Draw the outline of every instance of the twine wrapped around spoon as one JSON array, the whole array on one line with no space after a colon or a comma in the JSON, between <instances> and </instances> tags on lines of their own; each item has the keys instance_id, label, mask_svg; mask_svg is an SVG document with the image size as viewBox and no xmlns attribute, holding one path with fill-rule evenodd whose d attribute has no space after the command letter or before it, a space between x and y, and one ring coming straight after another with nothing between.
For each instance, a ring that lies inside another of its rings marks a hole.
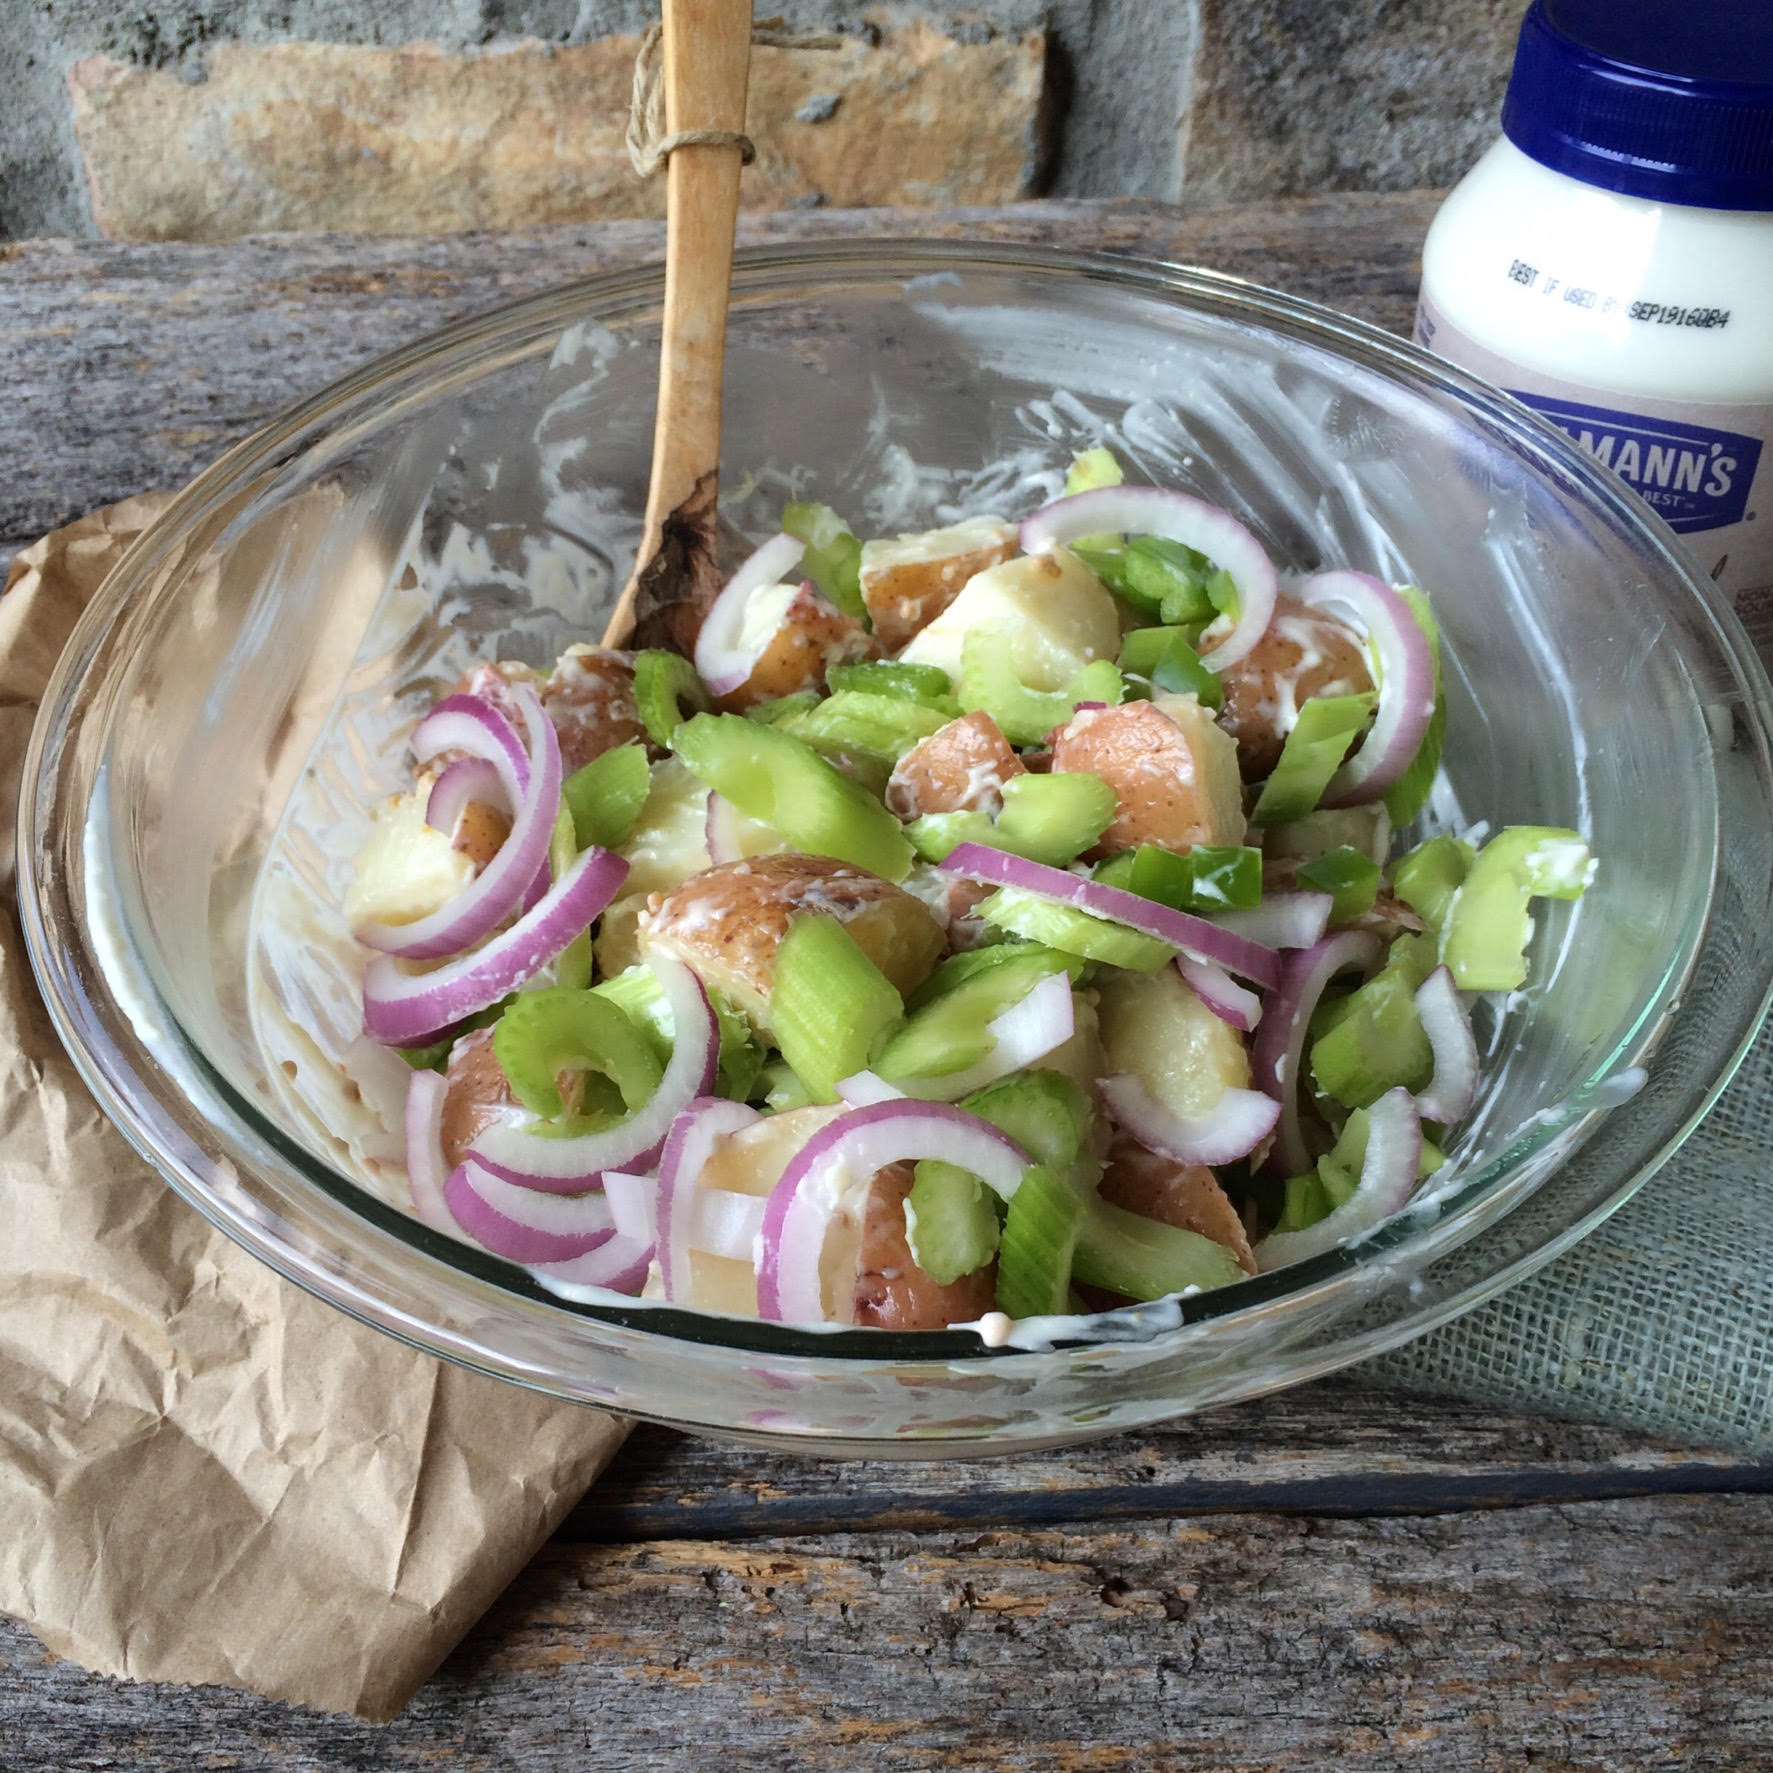
<instances>
[{"instance_id":1,"label":"twine wrapped around spoon","mask_svg":"<svg viewBox=\"0 0 1773 1773\"><path fill-rule=\"evenodd\" d=\"M655 176L671 153L681 146L698 145L738 146L743 166L754 163L757 148L749 136L741 132L710 129L691 129L665 133L665 99L662 72L662 26L655 22L645 30L635 59L629 116L625 141L630 161L639 177ZM757 23L750 36L753 46L833 50L843 48L846 39L835 33L794 34L784 29L780 18Z\"/></svg>"}]
</instances>

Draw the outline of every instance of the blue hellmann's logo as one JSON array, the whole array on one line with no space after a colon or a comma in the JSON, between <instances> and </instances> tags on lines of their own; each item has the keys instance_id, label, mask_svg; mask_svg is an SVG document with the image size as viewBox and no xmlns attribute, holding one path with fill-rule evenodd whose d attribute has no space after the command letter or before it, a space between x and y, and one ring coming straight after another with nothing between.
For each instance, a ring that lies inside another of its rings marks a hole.
<instances>
[{"instance_id":1,"label":"blue hellmann's logo","mask_svg":"<svg viewBox=\"0 0 1773 1773\"><path fill-rule=\"evenodd\" d=\"M1662 420L1511 390L1514 397L1541 413L1602 464L1610 468L1645 499L1675 531L1685 533L1720 528L1743 520L1762 445L1758 439L1726 431Z\"/></svg>"}]
</instances>

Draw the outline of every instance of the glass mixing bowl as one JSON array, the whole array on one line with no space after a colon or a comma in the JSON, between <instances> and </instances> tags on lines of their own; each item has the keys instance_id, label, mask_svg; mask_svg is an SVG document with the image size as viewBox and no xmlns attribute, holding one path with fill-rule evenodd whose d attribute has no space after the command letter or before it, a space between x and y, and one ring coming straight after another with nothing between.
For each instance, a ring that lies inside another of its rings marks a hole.
<instances>
[{"instance_id":1,"label":"glass mixing bowl","mask_svg":"<svg viewBox=\"0 0 1773 1773\"><path fill-rule=\"evenodd\" d=\"M1735 621L1650 510L1561 437L1495 391L1388 336L1308 304L1196 271L1025 249L880 242L745 253L734 280L723 475L727 516L760 537L789 493L830 501L867 534L1033 505L1080 446L1108 441L1144 476L1230 506L1290 569L1346 564L1431 590L1445 631L1451 713L1446 768L1463 819L1572 825L1590 834L1601 871L1580 904L1539 904L1530 988L1481 1007L1489 1081L1432 1194L1358 1245L1206 1295L1063 1324L990 1350L972 1334L800 1330L607 1297L563 1301L508 1264L431 1233L395 1206L398 1149L373 1111L389 1080L362 1046L337 894L371 804L399 784L403 732L466 661L505 655L545 665L566 642L598 635L637 541L651 433L662 277L656 270L599 278L451 328L337 383L233 450L176 499L94 598L50 685L27 761L20 812L20 910L46 1002L97 1099L184 1198L285 1276L378 1328L449 1359L547 1392L701 1430L816 1449L932 1456L1078 1440L1273 1389L1374 1354L1455 1315L1563 1250L1643 1183L1707 1108L1759 1023L1773 970L1768 683Z\"/></svg>"}]
</instances>

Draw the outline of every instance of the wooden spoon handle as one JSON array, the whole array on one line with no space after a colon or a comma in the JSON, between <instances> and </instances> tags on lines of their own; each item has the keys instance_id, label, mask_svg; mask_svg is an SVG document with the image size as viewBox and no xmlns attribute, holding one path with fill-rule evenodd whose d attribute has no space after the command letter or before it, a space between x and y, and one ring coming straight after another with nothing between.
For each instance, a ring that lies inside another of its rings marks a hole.
<instances>
[{"instance_id":1,"label":"wooden spoon handle","mask_svg":"<svg viewBox=\"0 0 1773 1773\"><path fill-rule=\"evenodd\" d=\"M604 645L623 646L633 630L639 572L657 551L665 519L695 494L699 482L719 469L724 342L739 193L741 151L737 143L679 145L666 162L668 212L663 337L652 466L644 534L635 570L605 629ZM703 129L738 133L744 129L752 17L751 0L663 0L663 60L667 133Z\"/></svg>"}]
</instances>

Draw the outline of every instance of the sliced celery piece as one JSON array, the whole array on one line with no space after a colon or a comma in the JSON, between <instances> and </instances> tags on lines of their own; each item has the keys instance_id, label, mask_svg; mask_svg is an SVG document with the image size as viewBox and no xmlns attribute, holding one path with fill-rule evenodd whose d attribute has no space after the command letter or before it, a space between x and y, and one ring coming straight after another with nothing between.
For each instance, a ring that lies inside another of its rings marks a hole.
<instances>
[{"instance_id":1,"label":"sliced celery piece","mask_svg":"<svg viewBox=\"0 0 1773 1773\"><path fill-rule=\"evenodd\" d=\"M1057 772L1045 775L1029 773L1011 778L1002 786L1003 809L995 824L998 845L1028 859L1063 867L1097 840L1114 818L1117 804L1114 790L1098 776L1083 772Z\"/></svg>"},{"instance_id":2,"label":"sliced celery piece","mask_svg":"<svg viewBox=\"0 0 1773 1773\"><path fill-rule=\"evenodd\" d=\"M1121 650L1117 662L1123 672L1149 680L1172 642L1178 637L1187 638L1191 632L1188 628L1159 626L1131 630L1123 634Z\"/></svg>"},{"instance_id":3,"label":"sliced celery piece","mask_svg":"<svg viewBox=\"0 0 1773 1773\"><path fill-rule=\"evenodd\" d=\"M754 705L745 711L745 717L765 726L778 725L818 705L824 699L817 691L806 690Z\"/></svg>"},{"instance_id":4,"label":"sliced celery piece","mask_svg":"<svg viewBox=\"0 0 1773 1773\"><path fill-rule=\"evenodd\" d=\"M1037 962L1039 967L1029 978L1030 988L1041 976L1067 970L1076 984L1090 964L1077 956L1061 953L1032 943L1006 942L954 954L943 960L907 1001L907 1011L914 1014L939 999L950 995L978 975L1013 962Z\"/></svg>"},{"instance_id":5,"label":"sliced celery piece","mask_svg":"<svg viewBox=\"0 0 1773 1773\"><path fill-rule=\"evenodd\" d=\"M1156 971L1173 959L1175 949L1155 938L1016 888L1002 888L978 907L977 915L994 926L1062 952L1137 971Z\"/></svg>"},{"instance_id":6,"label":"sliced celery piece","mask_svg":"<svg viewBox=\"0 0 1773 1773\"><path fill-rule=\"evenodd\" d=\"M1433 1073L1433 1053L1415 1006L1415 993L1433 965L1432 938L1428 938L1428 966L1423 968L1421 949L1408 939L1395 943L1387 965L1337 1006L1335 1021L1312 1041L1309 1067L1322 1093L1350 1108L1363 1108L1400 1083L1413 1090L1425 1088Z\"/></svg>"},{"instance_id":7,"label":"sliced celery piece","mask_svg":"<svg viewBox=\"0 0 1773 1773\"><path fill-rule=\"evenodd\" d=\"M564 1108L558 1080L563 1073L594 1072L612 1081L629 1112L641 1106L657 1089L663 1069L651 1045L619 1007L590 990L550 987L520 994L499 1022L492 1037L495 1055L521 1105L546 1120L560 1116Z\"/></svg>"},{"instance_id":8,"label":"sliced celery piece","mask_svg":"<svg viewBox=\"0 0 1773 1773\"><path fill-rule=\"evenodd\" d=\"M906 832L921 859L938 863L963 843L974 843L995 847L1009 847L998 842L996 828L988 815L975 809L960 812L923 815L907 825Z\"/></svg>"},{"instance_id":9,"label":"sliced celery piece","mask_svg":"<svg viewBox=\"0 0 1773 1773\"><path fill-rule=\"evenodd\" d=\"M1109 660L1094 660L1077 671L1063 692L1032 690L1017 677L1011 654L1012 630L995 626L970 632L963 643L963 667L958 699L965 711L987 711L1013 745L1038 745L1050 732L1073 716L1080 701L1120 704L1126 689L1116 666Z\"/></svg>"},{"instance_id":10,"label":"sliced celery piece","mask_svg":"<svg viewBox=\"0 0 1773 1773\"><path fill-rule=\"evenodd\" d=\"M953 695L949 675L939 667L890 661L867 661L862 663L832 666L827 673L827 685L834 694L849 691L902 698L936 709L948 718L957 717L962 711Z\"/></svg>"},{"instance_id":11,"label":"sliced celery piece","mask_svg":"<svg viewBox=\"0 0 1773 1773\"><path fill-rule=\"evenodd\" d=\"M709 694L688 658L662 649L648 649L637 653L634 664L634 690L638 712L652 742L661 747L669 747L673 733L688 715L709 710L712 704Z\"/></svg>"},{"instance_id":12,"label":"sliced celery piece","mask_svg":"<svg viewBox=\"0 0 1773 1773\"><path fill-rule=\"evenodd\" d=\"M590 985L594 970L594 957L590 930L579 931L548 967L554 985L582 990ZM575 821L569 806L563 803L558 813L550 841L549 861L550 879L559 881L570 868L580 852L575 830Z\"/></svg>"},{"instance_id":13,"label":"sliced celery piece","mask_svg":"<svg viewBox=\"0 0 1773 1773\"><path fill-rule=\"evenodd\" d=\"M638 823L650 789L651 779L645 749L636 741L606 751L566 778L562 788L563 803L570 812L577 847L581 850L597 845L614 850L628 841Z\"/></svg>"},{"instance_id":14,"label":"sliced celery piece","mask_svg":"<svg viewBox=\"0 0 1773 1773\"><path fill-rule=\"evenodd\" d=\"M1068 1309L1073 1255L1085 1214L1084 1203L1072 1183L1052 1168L1036 1165L1026 1171L1008 1209L1000 1241L996 1291L998 1307L1013 1318L1063 1313Z\"/></svg>"},{"instance_id":15,"label":"sliced celery piece","mask_svg":"<svg viewBox=\"0 0 1773 1773\"><path fill-rule=\"evenodd\" d=\"M1536 826L1508 826L1482 847L1448 912L1443 931L1442 954L1461 990L1514 990L1527 979L1525 949L1533 929L1527 906L1534 896L1577 900L1591 881L1595 866L1585 841L1573 830Z\"/></svg>"},{"instance_id":16,"label":"sliced celery piece","mask_svg":"<svg viewBox=\"0 0 1773 1773\"><path fill-rule=\"evenodd\" d=\"M1333 903L1329 921L1332 926L1347 923L1371 910L1376 901L1381 876L1379 868L1371 857L1349 846L1342 846L1321 857L1300 865L1296 878L1301 886L1332 895Z\"/></svg>"},{"instance_id":17,"label":"sliced celery piece","mask_svg":"<svg viewBox=\"0 0 1773 1773\"><path fill-rule=\"evenodd\" d=\"M1175 637L1157 662L1150 676L1154 689L1169 694L1194 694L1204 706L1217 710L1223 706L1224 692L1221 677L1206 665L1184 636L1185 630L1177 629Z\"/></svg>"},{"instance_id":18,"label":"sliced celery piece","mask_svg":"<svg viewBox=\"0 0 1773 1773\"><path fill-rule=\"evenodd\" d=\"M1391 881L1394 893L1420 915L1437 932L1444 926L1447 913L1470 871L1477 852L1473 845L1446 834L1423 842L1391 866Z\"/></svg>"},{"instance_id":19,"label":"sliced celery piece","mask_svg":"<svg viewBox=\"0 0 1773 1773\"><path fill-rule=\"evenodd\" d=\"M986 1265L997 1252L1001 1226L991 1191L971 1172L938 1160L921 1160L916 1166L914 1184L903 1204L908 1244L914 1262L939 1285L948 1285Z\"/></svg>"},{"instance_id":20,"label":"sliced celery piece","mask_svg":"<svg viewBox=\"0 0 1773 1773\"><path fill-rule=\"evenodd\" d=\"M866 1068L877 1041L903 1019L902 997L834 917L806 916L795 919L777 950L774 981L769 1002L770 1031L782 1055L816 1102L837 1102L836 1083Z\"/></svg>"},{"instance_id":21,"label":"sliced celery piece","mask_svg":"<svg viewBox=\"0 0 1773 1773\"><path fill-rule=\"evenodd\" d=\"M1394 826L1401 829L1417 817L1429 797L1442 755L1446 722L1446 706L1439 630L1426 596L1417 587L1398 587L1429 642L1434 664L1435 707L1428 727L1412 761L1398 781L1384 794L1383 802Z\"/></svg>"},{"instance_id":22,"label":"sliced celery piece","mask_svg":"<svg viewBox=\"0 0 1773 1773\"><path fill-rule=\"evenodd\" d=\"M1096 446L1075 455L1066 476L1063 493L1068 496L1123 484L1124 472L1112 451L1105 446Z\"/></svg>"},{"instance_id":23,"label":"sliced celery piece","mask_svg":"<svg viewBox=\"0 0 1773 1773\"><path fill-rule=\"evenodd\" d=\"M808 501L792 501L783 508L782 530L807 544L800 568L833 604L856 621L869 625L859 579L861 544L841 517L830 506Z\"/></svg>"},{"instance_id":24,"label":"sliced celery piece","mask_svg":"<svg viewBox=\"0 0 1773 1773\"><path fill-rule=\"evenodd\" d=\"M968 1068L983 1059L992 1046L987 1024L1022 998L1044 978L1064 969L1065 957L1037 949L1016 953L1001 963L976 970L914 1011L903 1027L889 1037L874 1059L873 1068L889 1081L942 1076Z\"/></svg>"},{"instance_id":25,"label":"sliced celery piece","mask_svg":"<svg viewBox=\"0 0 1773 1773\"><path fill-rule=\"evenodd\" d=\"M1019 1144L1037 1162L1062 1171L1078 1159L1094 1116L1090 1099L1074 1080L1054 1070L1034 1069L1011 1074L964 1099L959 1106L991 1122Z\"/></svg>"},{"instance_id":26,"label":"sliced celery piece","mask_svg":"<svg viewBox=\"0 0 1773 1773\"><path fill-rule=\"evenodd\" d=\"M1199 1234L1145 1217L1098 1200L1088 1204L1078 1232L1072 1263L1073 1279L1142 1301L1158 1299L1191 1287L1205 1291L1243 1278L1243 1270L1228 1249Z\"/></svg>"},{"instance_id":27,"label":"sliced celery piece","mask_svg":"<svg viewBox=\"0 0 1773 1773\"><path fill-rule=\"evenodd\" d=\"M1144 844L1137 849L1120 852L1097 866L1094 876L1105 883L1129 890L1179 911L1201 912L1253 908L1261 900L1262 852L1250 846L1196 846L1183 854Z\"/></svg>"},{"instance_id":28,"label":"sliced celery piece","mask_svg":"<svg viewBox=\"0 0 1773 1773\"><path fill-rule=\"evenodd\" d=\"M792 847L805 853L835 857L895 881L904 879L915 854L897 819L879 802L793 735L737 716L703 714L686 721L674 737L674 750L697 777L749 816L774 826Z\"/></svg>"},{"instance_id":29,"label":"sliced celery piece","mask_svg":"<svg viewBox=\"0 0 1773 1773\"><path fill-rule=\"evenodd\" d=\"M1358 1187L1369 1134L1369 1116L1363 1107L1349 1113L1333 1148L1321 1156L1314 1170L1288 1180L1285 1186L1285 1205L1273 1231L1304 1230L1322 1220L1352 1197ZM1418 1165L1417 1178L1423 1180L1442 1167L1447 1160L1436 1146L1424 1139Z\"/></svg>"},{"instance_id":30,"label":"sliced celery piece","mask_svg":"<svg viewBox=\"0 0 1773 1773\"><path fill-rule=\"evenodd\" d=\"M645 964L637 964L592 988L594 994L616 1005L647 1038L660 1062L668 1061L674 1045L669 1006L656 975ZM708 996L717 1018L720 1040L716 1093L733 1100L749 1100L767 1053L744 1015L733 1008L720 993L710 990Z\"/></svg>"},{"instance_id":31,"label":"sliced celery piece","mask_svg":"<svg viewBox=\"0 0 1773 1773\"><path fill-rule=\"evenodd\" d=\"M1308 699L1299 710L1296 723L1286 737L1280 759L1250 814L1251 824L1263 826L1293 821L1311 811L1370 719L1377 699L1373 692Z\"/></svg>"},{"instance_id":32,"label":"sliced celery piece","mask_svg":"<svg viewBox=\"0 0 1773 1773\"><path fill-rule=\"evenodd\" d=\"M776 1059L763 1067L755 1089L771 1112L779 1113L814 1105L814 1100L808 1088L784 1060Z\"/></svg>"},{"instance_id":33,"label":"sliced celery piece","mask_svg":"<svg viewBox=\"0 0 1773 1773\"><path fill-rule=\"evenodd\" d=\"M899 697L856 690L841 690L810 708L788 716L779 723L780 729L801 739L820 751L831 749L871 757L890 770L907 751L947 723L947 716L924 703Z\"/></svg>"}]
</instances>

